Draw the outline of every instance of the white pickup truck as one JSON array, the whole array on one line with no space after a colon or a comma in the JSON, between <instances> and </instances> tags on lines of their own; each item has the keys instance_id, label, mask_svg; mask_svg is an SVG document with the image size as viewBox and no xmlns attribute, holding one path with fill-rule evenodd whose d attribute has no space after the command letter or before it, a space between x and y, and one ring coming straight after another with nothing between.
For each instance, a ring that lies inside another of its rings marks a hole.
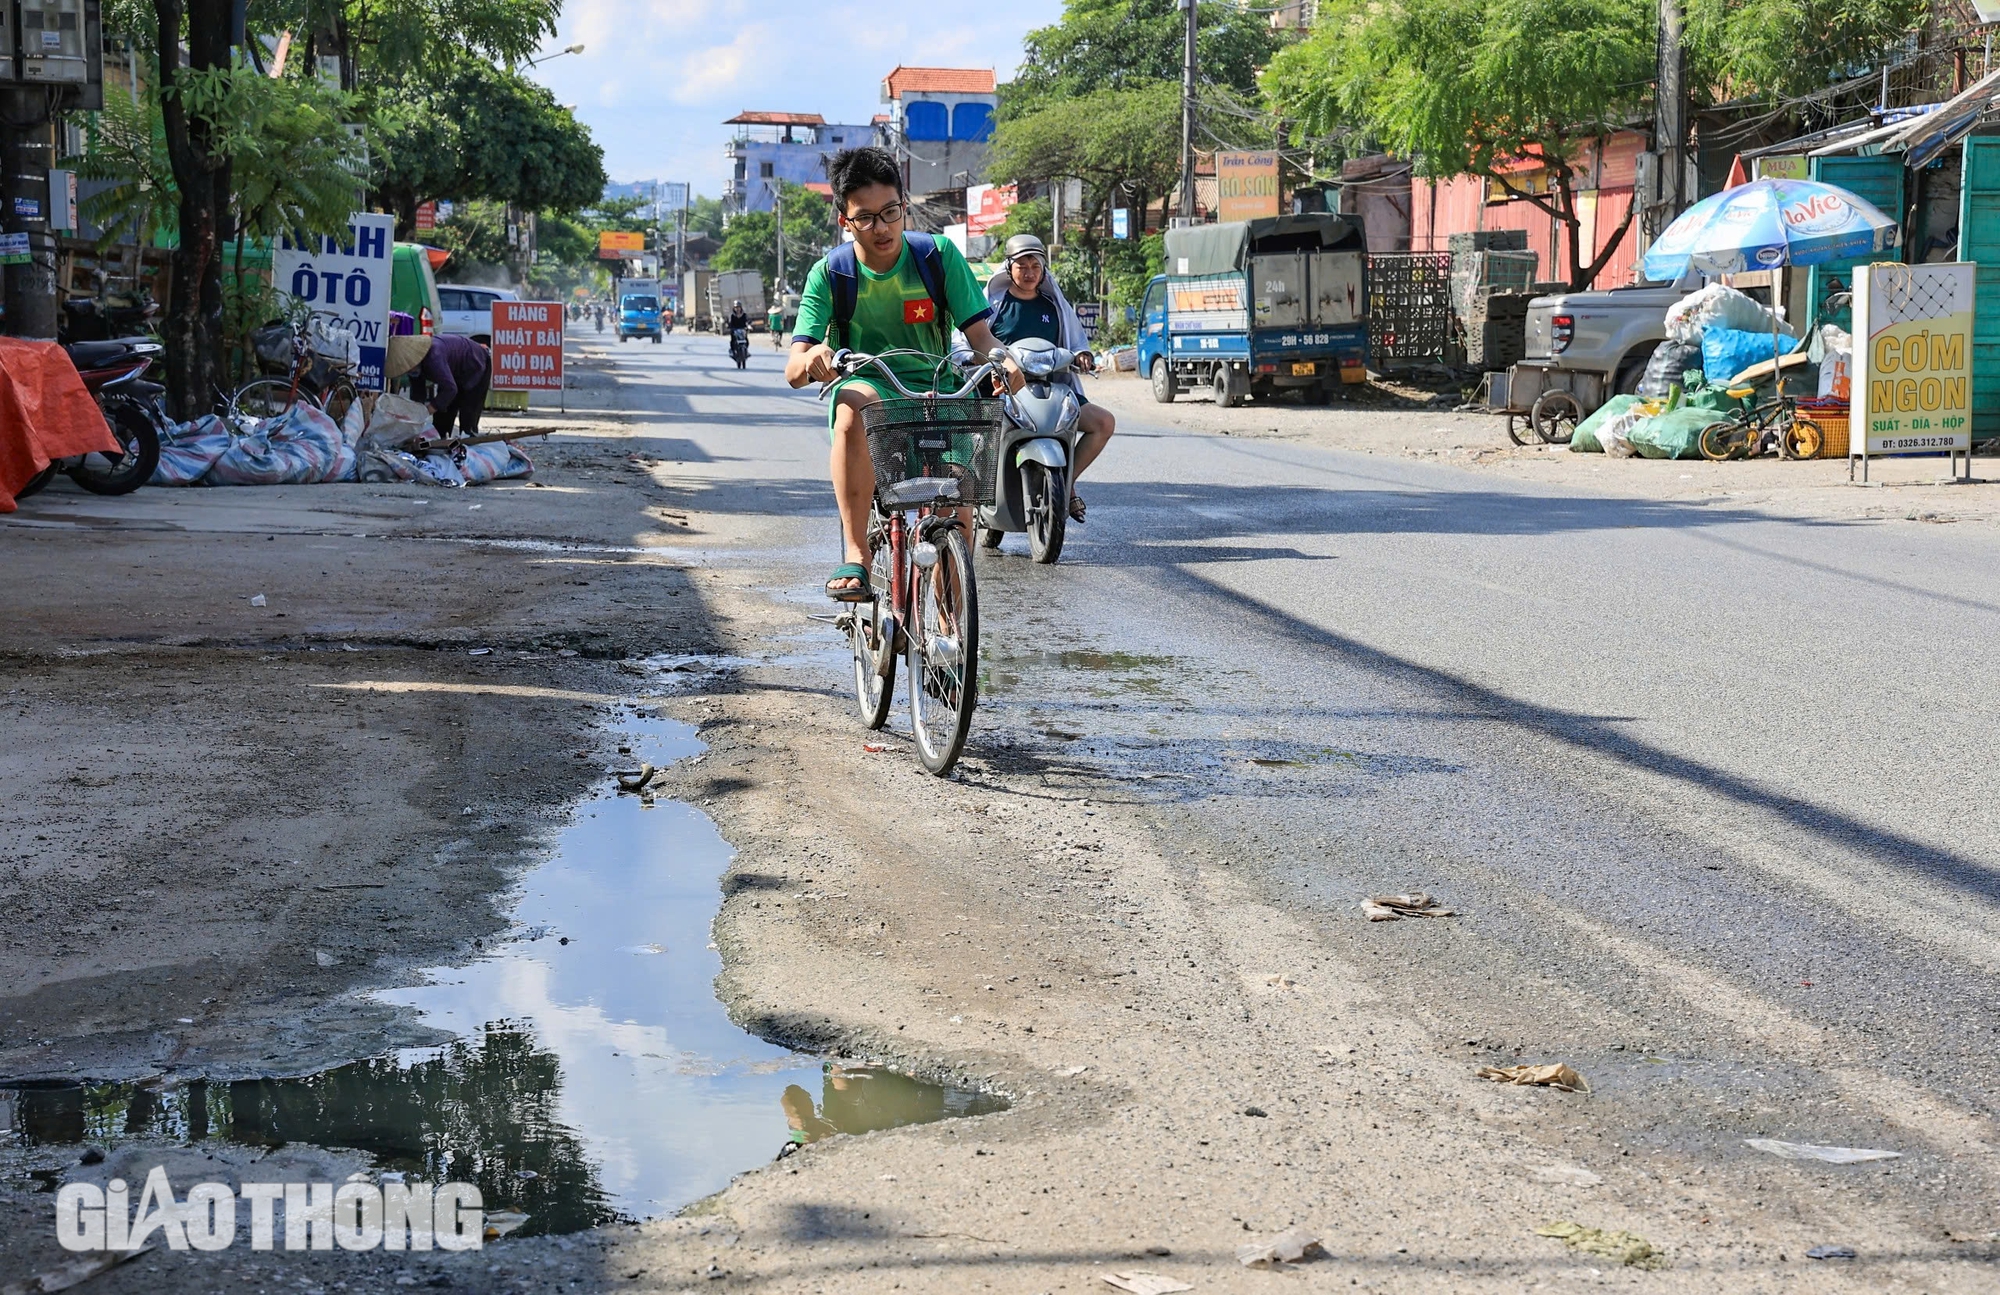
<instances>
[{"instance_id":1,"label":"white pickup truck","mask_svg":"<svg viewBox=\"0 0 2000 1295\"><path fill-rule=\"evenodd\" d=\"M1696 280L1685 288L1669 285L1574 292L1533 299L1528 308L1525 353L1528 361L1544 363L1550 370L1596 374L1603 381L1603 396L1633 393L1655 348L1665 339L1664 318L1669 307L1700 285Z\"/></svg>"}]
</instances>

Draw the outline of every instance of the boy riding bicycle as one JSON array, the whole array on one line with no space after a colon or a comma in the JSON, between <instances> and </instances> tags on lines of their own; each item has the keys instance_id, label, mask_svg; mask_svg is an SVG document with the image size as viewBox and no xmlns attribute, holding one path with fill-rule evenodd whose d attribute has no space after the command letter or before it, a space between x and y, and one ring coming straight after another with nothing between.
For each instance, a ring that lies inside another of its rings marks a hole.
<instances>
[{"instance_id":1,"label":"boy riding bicycle","mask_svg":"<svg viewBox=\"0 0 2000 1295\"><path fill-rule=\"evenodd\" d=\"M853 235L852 251L837 249L811 267L800 301L785 378L792 387L838 379L833 357L840 348L869 353L914 349L926 356L893 356L884 361L911 390L935 389L941 376L938 358L946 354L954 326L981 355L1001 345L991 331L987 295L956 247L947 240L904 233L907 200L898 161L884 149L865 147L836 152L826 167L839 223ZM844 562L826 582L827 596L846 603L870 598L867 526L876 479L860 411L886 394L864 374L838 380L829 412L832 447L829 466L842 520ZM1011 359L1005 363L1010 389L1019 390L1025 380Z\"/></svg>"}]
</instances>

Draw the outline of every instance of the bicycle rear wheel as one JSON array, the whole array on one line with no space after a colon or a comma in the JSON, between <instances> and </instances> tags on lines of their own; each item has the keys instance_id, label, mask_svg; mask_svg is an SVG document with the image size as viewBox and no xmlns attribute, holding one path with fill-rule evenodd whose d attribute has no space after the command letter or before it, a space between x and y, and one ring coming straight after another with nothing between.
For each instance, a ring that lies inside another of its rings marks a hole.
<instances>
[{"instance_id":1,"label":"bicycle rear wheel","mask_svg":"<svg viewBox=\"0 0 2000 1295\"><path fill-rule=\"evenodd\" d=\"M941 776L949 772L962 752L976 704L977 652L977 596L970 550L963 533L954 526L933 530L929 541L937 551L937 560L927 567L917 563L908 627L908 683L912 725L920 759L927 770Z\"/></svg>"},{"instance_id":2,"label":"bicycle rear wheel","mask_svg":"<svg viewBox=\"0 0 2000 1295\"><path fill-rule=\"evenodd\" d=\"M262 378L245 385L230 400L227 419L240 427L244 422L259 421L280 416L295 406L301 396L294 383L278 378Z\"/></svg>"}]
</instances>

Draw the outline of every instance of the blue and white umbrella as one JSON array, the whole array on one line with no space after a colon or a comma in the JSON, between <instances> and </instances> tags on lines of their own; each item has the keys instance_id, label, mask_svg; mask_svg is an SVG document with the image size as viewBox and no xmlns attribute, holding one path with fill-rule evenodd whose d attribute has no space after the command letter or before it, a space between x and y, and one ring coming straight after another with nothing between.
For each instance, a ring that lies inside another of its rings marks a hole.
<instances>
[{"instance_id":1,"label":"blue and white umbrella","mask_svg":"<svg viewBox=\"0 0 2000 1295\"><path fill-rule=\"evenodd\" d=\"M1762 179L1708 197L1687 209L1651 244L1642 262L1647 279L1670 283L1691 269L1713 274L1760 270L1789 265L1808 265L1885 251L1897 245L1898 222L1855 194L1833 185L1797 179Z\"/></svg>"}]
</instances>

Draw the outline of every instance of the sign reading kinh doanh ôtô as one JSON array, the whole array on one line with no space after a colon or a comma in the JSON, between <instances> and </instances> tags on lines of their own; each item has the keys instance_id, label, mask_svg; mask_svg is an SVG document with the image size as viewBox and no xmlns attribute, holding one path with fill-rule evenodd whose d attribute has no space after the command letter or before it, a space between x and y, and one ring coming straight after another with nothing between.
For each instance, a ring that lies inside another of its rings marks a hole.
<instances>
[{"instance_id":1,"label":"sign reading kinh doanh \u00f4t\u00f4","mask_svg":"<svg viewBox=\"0 0 2000 1295\"><path fill-rule=\"evenodd\" d=\"M359 349L354 381L361 390L383 390L394 244L394 216L376 213L352 214L346 239L315 237L298 244L289 236L282 237L273 253L273 285L276 290L353 333Z\"/></svg>"},{"instance_id":2,"label":"sign reading kinh doanh \u00f4t\u00f4","mask_svg":"<svg viewBox=\"0 0 2000 1295\"><path fill-rule=\"evenodd\" d=\"M1970 262L1912 265L1882 262L1857 269L1854 296L1855 337L1852 452L1858 456L1969 451L1971 442L1970 410L1976 265Z\"/></svg>"},{"instance_id":3,"label":"sign reading kinh doanh \u00f4t\u00f4","mask_svg":"<svg viewBox=\"0 0 2000 1295\"><path fill-rule=\"evenodd\" d=\"M560 302L494 301L492 307L492 387L502 390L559 390L563 387L562 366L564 318Z\"/></svg>"}]
</instances>

